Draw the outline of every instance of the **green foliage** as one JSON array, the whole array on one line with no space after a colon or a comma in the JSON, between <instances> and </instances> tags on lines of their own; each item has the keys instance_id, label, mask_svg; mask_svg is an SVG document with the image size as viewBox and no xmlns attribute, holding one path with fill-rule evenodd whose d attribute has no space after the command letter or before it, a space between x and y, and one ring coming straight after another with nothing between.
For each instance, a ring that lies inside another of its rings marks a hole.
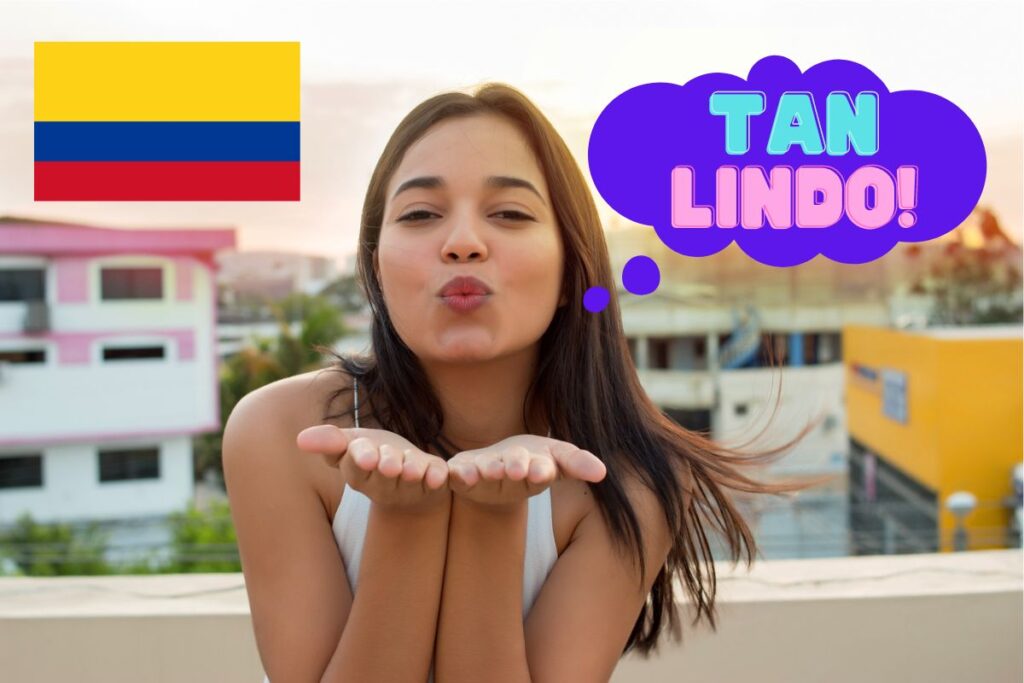
<instances>
[{"instance_id":1,"label":"green foliage","mask_svg":"<svg viewBox=\"0 0 1024 683\"><path fill-rule=\"evenodd\" d=\"M336 305L324 297L298 293L269 305L281 326L276 340L260 339L255 346L246 347L226 359L220 370L220 402L221 428L218 432L200 435L194 439L194 465L197 478L210 469L223 480L223 468L221 460L221 446L224 425L237 402L249 392L278 380L320 367L323 361L317 345L329 348L347 332ZM298 336L292 334L289 323L302 320Z\"/></svg>"},{"instance_id":2,"label":"green foliage","mask_svg":"<svg viewBox=\"0 0 1024 683\"><path fill-rule=\"evenodd\" d=\"M41 523L34 520L30 513L24 512L10 528L0 533L0 557L12 561L17 568L17 573L34 576L99 575L113 573L104 558L109 532L104 532L97 523L90 524L77 531L68 523Z\"/></svg>"},{"instance_id":3,"label":"green foliage","mask_svg":"<svg viewBox=\"0 0 1024 683\"><path fill-rule=\"evenodd\" d=\"M929 322L933 325L971 325L1005 323L1020 323L1024 318L1021 302L1021 288L1020 249L1007 240L995 216L989 211L981 209L980 230L985 241L981 248L969 249L959 243L949 243L942 258L932 263L928 273L912 283L911 292L930 296L935 303Z\"/></svg>"},{"instance_id":4,"label":"green foliage","mask_svg":"<svg viewBox=\"0 0 1024 683\"><path fill-rule=\"evenodd\" d=\"M227 501L212 501L203 511L190 502L186 510L170 514L168 519L172 532L171 556L161 559L155 551L143 557L112 565L105 558L110 531L102 531L98 522L79 527L64 523L47 524L34 521L29 513L24 513L13 526L0 534L0 575L50 576L177 573L204 572L241 572L241 566L233 522Z\"/></svg>"},{"instance_id":5,"label":"green foliage","mask_svg":"<svg viewBox=\"0 0 1024 683\"><path fill-rule=\"evenodd\" d=\"M324 288L319 295L326 298L333 306L345 312L356 313L361 311L367 303L363 290L355 274L349 274L336 279Z\"/></svg>"},{"instance_id":6,"label":"green foliage","mask_svg":"<svg viewBox=\"0 0 1024 683\"><path fill-rule=\"evenodd\" d=\"M227 501L214 501L204 510L199 510L192 502L184 512L174 513L170 516L173 533L173 553L170 562L160 570L167 573L212 572L241 572L241 567L233 521Z\"/></svg>"},{"instance_id":7,"label":"green foliage","mask_svg":"<svg viewBox=\"0 0 1024 683\"><path fill-rule=\"evenodd\" d=\"M272 308L281 325L281 332L277 340L276 359L281 365L288 376L300 373L320 362L320 354L316 349L317 345L329 346L342 336L346 330L336 307L325 298L301 293L296 293L274 304ZM302 320L301 330L297 338L291 334L288 323Z\"/></svg>"}]
</instances>

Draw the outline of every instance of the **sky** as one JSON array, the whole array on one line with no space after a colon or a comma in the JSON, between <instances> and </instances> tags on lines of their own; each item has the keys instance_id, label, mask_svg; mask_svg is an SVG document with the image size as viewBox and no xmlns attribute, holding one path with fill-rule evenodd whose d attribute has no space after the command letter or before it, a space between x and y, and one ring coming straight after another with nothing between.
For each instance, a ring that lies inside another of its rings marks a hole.
<instances>
[{"instance_id":1,"label":"sky","mask_svg":"<svg viewBox=\"0 0 1024 683\"><path fill-rule=\"evenodd\" d=\"M587 177L586 150L590 128L603 107L623 91L645 82L684 82L708 71L744 75L757 60L769 54L783 54L805 69L825 59L852 59L874 70L891 90L912 89L936 92L961 107L980 129L990 160L983 200L1019 242L1022 228L1024 93L1023 2L873 0L784 2L761 0L647 2L643 1L455 2L234 3L222 2L0 2L0 214L79 221L116 227L235 227L240 249L276 249L326 255L343 260L355 250L362 201L372 169L396 123L420 101L443 90L463 90L493 79L520 88L543 110L566 140ZM32 43L45 40L297 40L301 42L302 200L298 202L33 202L32 197ZM613 224L614 212L593 192L607 226Z\"/></svg>"}]
</instances>

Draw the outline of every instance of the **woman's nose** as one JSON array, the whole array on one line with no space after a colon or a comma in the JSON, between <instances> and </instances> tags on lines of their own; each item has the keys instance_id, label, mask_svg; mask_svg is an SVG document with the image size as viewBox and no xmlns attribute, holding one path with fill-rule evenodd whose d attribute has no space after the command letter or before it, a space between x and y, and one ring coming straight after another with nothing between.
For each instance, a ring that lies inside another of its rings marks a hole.
<instances>
[{"instance_id":1,"label":"woman's nose","mask_svg":"<svg viewBox=\"0 0 1024 683\"><path fill-rule=\"evenodd\" d=\"M442 256L445 260L486 259L487 247L482 235L481 227L473 217L463 217L453 220L450 230L443 245Z\"/></svg>"}]
</instances>

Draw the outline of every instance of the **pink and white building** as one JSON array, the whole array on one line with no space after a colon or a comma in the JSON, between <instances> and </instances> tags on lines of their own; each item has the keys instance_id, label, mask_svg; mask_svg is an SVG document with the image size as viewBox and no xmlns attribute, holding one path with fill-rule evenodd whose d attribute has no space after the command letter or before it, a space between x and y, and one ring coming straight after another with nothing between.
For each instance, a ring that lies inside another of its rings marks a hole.
<instances>
[{"instance_id":1,"label":"pink and white building","mask_svg":"<svg viewBox=\"0 0 1024 683\"><path fill-rule=\"evenodd\" d=\"M9 524L26 510L38 521L94 521L157 518L186 507L194 492L191 436L217 430L220 426L216 331L215 252L235 247L234 229L113 229L7 218L0 220L0 525Z\"/></svg>"}]
</instances>

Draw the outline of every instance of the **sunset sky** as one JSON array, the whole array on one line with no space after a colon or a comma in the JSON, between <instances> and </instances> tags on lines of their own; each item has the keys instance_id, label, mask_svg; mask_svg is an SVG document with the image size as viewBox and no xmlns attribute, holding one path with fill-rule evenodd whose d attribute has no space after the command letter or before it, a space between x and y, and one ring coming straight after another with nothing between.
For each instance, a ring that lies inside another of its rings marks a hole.
<instances>
[{"instance_id":1,"label":"sunset sky","mask_svg":"<svg viewBox=\"0 0 1024 683\"><path fill-rule=\"evenodd\" d=\"M757 59L770 54L784 54L804 69L830 58L852 59L874 70L891 90L930 90L958 104L978 126L988 149L989 171L982 202L993 208L1008 232L1020 242L1024 106L1021 2L875 2L768 2L761 0L718 2L587 2L292 3L0 2L0 214L85 222L116 227L236 227L241 249L278 249L343 257L355 250L361 204L372 168L395 125L417 102L446 89L466 90L489 79L512 84L533 99L562 133L588 178L586 150L591 125L602 108L622 91L645 82L683 82L708 71L721 71L744 76ZM32 201L33 42L48 40L300 40L302 77L302 200L298 202L36 202ZM614 213L593 193L607 224Z\"/></svg>"}]
</instances>

